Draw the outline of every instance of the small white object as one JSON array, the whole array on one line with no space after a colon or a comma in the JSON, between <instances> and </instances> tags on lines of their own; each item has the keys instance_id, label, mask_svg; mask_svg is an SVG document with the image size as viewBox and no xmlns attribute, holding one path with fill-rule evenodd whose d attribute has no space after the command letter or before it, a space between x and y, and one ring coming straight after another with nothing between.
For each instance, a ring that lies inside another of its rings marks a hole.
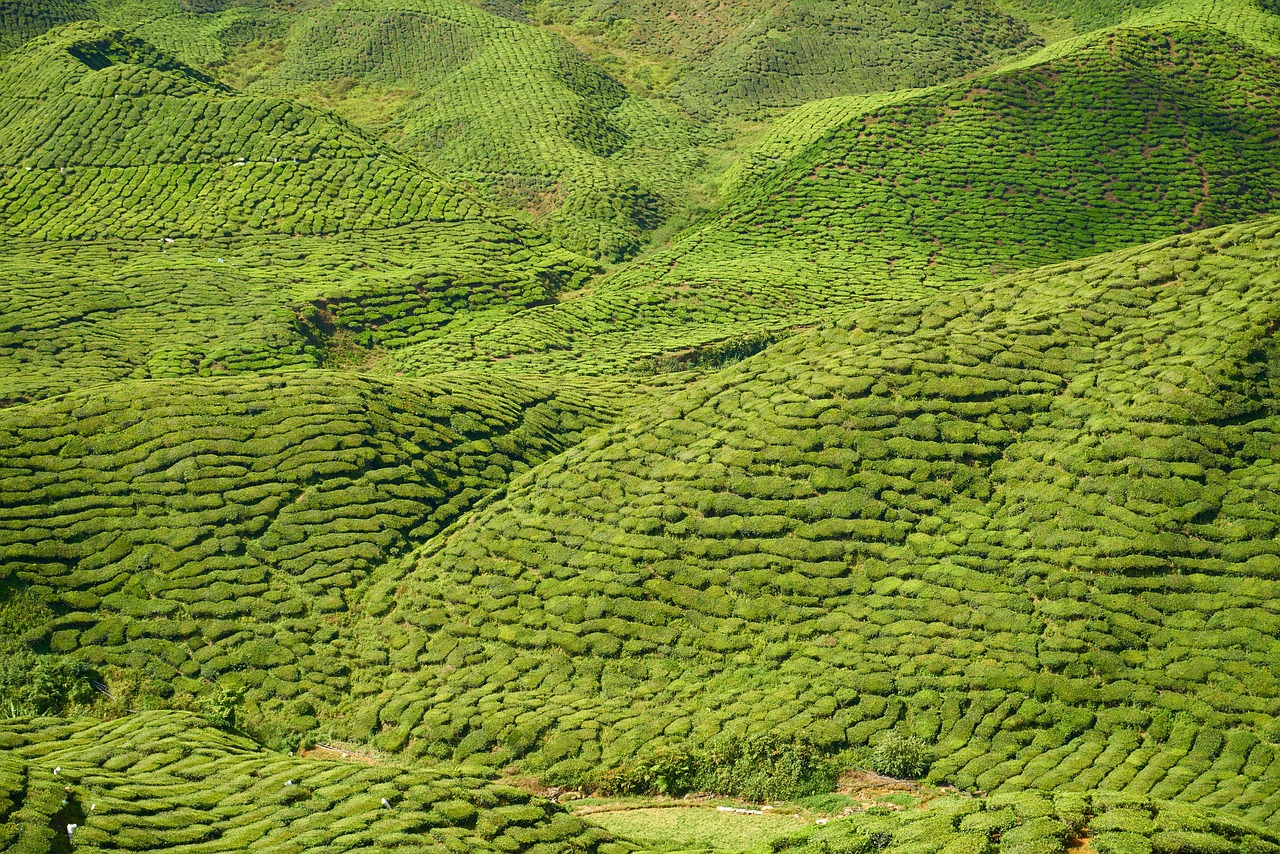
<instances>
[{"instance_id":1,"label":"small white object","mask_svg":"<svg viewBox=\"0 0 1280 854\"><path fill-rule=\"evenodd\" d=\"M224 263L224 259L220 257L220 258L217 259L218 263Z\"/></svg>"},{"instance_id":2,"label":"small white object","mask_svg":"<svg viewBox=\"0 0 1280 854\"><path fill-rule=\"evenodd\" d=\"M96 810L96 803L92 804L91 805L90 810L91 812L95 810Z\"/></svg>"},{"instance_id":3,"label":"small white object","mask_svg":"<svg viewBox=\"0 0 1280 854\"><path fill-rule=\"evenodd\" d=\"M59 775L61 770L60 766L58 766L53 769L53 773L55 777Z\"/></svg>"},{"instance_id":4,"label":"small white object","mask_svg":"<svg viewBox=\"0 0 1280 854\"><path fill-rule=\"evenodd\" d=\"M824 818L820 818L815 821L816 825L822 826L827 824L828 819Z\"/></svg>"},{"instance_id":5,"label":"small white object","mask_svg":"<svg viewBox=\"0 0 1280 854\"><path fill-rule=\"evenodd\" d=\"M391 808L391 805L388 800L384 797L381 801L383 806L389 809Z\"/></svg>"},{"instance_id":6,"label":"small white object","mask_svg":"<svg viewBox=\"0 0 1280 854\"><path fill-rule=\"evenodd\" d=\"M73 823L69 823L67 826L67 831L69 838L73 835L78 826L77 824Z\"/></svg>"},{"instance_id":7,"label":"small white object","mask_svg":"<svg viewBox=\"0 0 1280 854\"><path fill-rule=\"evenodd\" d=\"M290 779L288 780L287 780L285 785L288 786L292 786L294 782Z\"/></svg>"}]
</instances>

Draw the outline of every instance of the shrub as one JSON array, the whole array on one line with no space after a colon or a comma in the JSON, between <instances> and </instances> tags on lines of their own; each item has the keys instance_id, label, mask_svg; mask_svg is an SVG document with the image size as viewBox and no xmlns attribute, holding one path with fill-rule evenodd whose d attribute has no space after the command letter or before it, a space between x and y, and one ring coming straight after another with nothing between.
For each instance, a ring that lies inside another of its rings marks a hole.
<instances>
[{"instance_id":1,"label":"shrub","mask_svg":"<svg viewBox=\"0 0 1280 854\"><path fill-rule=\"evenodd\" d=\"M90 671L82 664L71 659L56 655L40 655L24 651L0 657L0 716L14 717L19 716L59 714L71 705L91 702L95 696L90 680Z\"/></svg>"},{"instance_id":2,"label":"shrub","mask_svg":"<svg viewBox=\"0 0 1280 854\"><path fill-rule=\"evenodd\" d=\"M882 738L872 754L871 761L872 768L878 773L897 778L918 778L926 773L932 761L931 751L925 743L916 737L893 731L888 733Z\"/></svg>"}]
</instances>

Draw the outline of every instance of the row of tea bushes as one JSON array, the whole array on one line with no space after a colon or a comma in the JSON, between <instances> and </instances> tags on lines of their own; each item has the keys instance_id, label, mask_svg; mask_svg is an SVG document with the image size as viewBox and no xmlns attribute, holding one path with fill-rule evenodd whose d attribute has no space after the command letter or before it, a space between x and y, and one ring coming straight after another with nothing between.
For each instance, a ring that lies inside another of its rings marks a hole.
<instances>
[{"instance_id":1,"label":"row of tea bushes","mask_svg":"<svg viewBox=\"0 0 1280 854\"><path fill-rule=\"evenodd\" d=\"M800 854L866 854L878 850L896 854L1056 854L1090 846L1101 854L1153 854L1273 854L1280 845L1280 835L1272 828L1215 810L1131 795L1083 790L1055 795L1039 792L994 795L988 798L954 797L932 800L924 808L877 814L878 810L835 821L828 826L781 837L767 846L767 851Z\"/></svg>"}]
</instances>

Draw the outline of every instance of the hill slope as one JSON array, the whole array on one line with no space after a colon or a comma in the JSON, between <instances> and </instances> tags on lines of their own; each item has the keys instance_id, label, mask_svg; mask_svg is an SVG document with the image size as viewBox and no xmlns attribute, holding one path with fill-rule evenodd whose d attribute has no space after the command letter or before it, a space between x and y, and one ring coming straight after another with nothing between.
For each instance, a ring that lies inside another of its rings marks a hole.
<instances>
[{"instance_id":1,"label":"hill slope","mask_svg":"<svg viewBox=\"0 0 1280 854\"><path fill-rule=\"evenodd\" d=\"M779 165L748 167L723 208L660 249L551 306L469 317L439 338L396 354L397 366L409 370L480 361L509 369L623 373L709 346L735 347L873 299L902 298L1035 266L1275 211L1280 205L1280 171L1270 154L1280 92L1280 63L1210 24L1168 23L1144 28L1121 28L1095 35L1057 54L969 81L915 93L810 104L788 127L798 142L766 138L761 152L776 152Z\"/></svg>"},{"instance_id":2,"label":"hill slope","mask_svg":"<svg viewBox=\"0 0 1280 854\"><path fill-rule=\"evenodd\" d=\"M75 652L107 677L113 668L132 668L136 677L151 680L162 694L203 692L205 683L238 670L277 708L298 694L312 703L334 703L350 686L351 668L328 648L335 634L328 624L345 614L374 569L441 530L509 479L573 443L607 416L571 390L458 376L431 382L384 383L337 372L296 372L261 378L122 382L0 412L0 454L5 493L0 518L0 575L9 591L24 591L51 609L44 624L29 627L53 653ZM306 705L283 730L308 730Z\"/></svg>"},{"instance_id":3,"label":"hill slope","mask_svg":"<svg viewBox=\"0 0 1280 854\"><path fill-rule=\"evenodd\" d=\"M373 847L398 849L428 846L447 851L510 852L569 850L621 854L633 848L570 816L552 804L464 772L414 770L392 765L369 767L360 763L297 758L267 751L247 739L210 728L196 715L169 712L138 714L123 720L95 724L46 718L0 722L0 843L8 850L48 854L74 849L144 851L200 849L209 852L360 851Z\"/></svg>"},{"instance_id":4,"label":"hill slope","mask_svg":"<svg viewBox=\"0 0 1280 854\"><path fill-rule=\"evenodd\" d=\"M223 3L194 11L176 0L102 1L99 11L105 21L131 29L195 65L213 69L226 80L256 93L286 96L329 107L389 139L431 167L468 182L495 204L523 209L544 231L576 250L612 261L635 253L649 232L688 204L687 179L700 159L701 131L662 106L631 94L559 37L454 0L328 0L295 8L248 2Z\"/></svg>"},{"instance_id":5,"label":"hill slope","mask_svg":"<svg viewBox=\"0 0 1280 854\"><path fill-rule=\"evenodd\" d=\"M409 660L365 676L403 671L423 687L381 694L379 718L362 711L360 726L389 726L414 749L529 750L532 765L569 778L655 743L700 742L723 730L804 735L836 750L903 722L939 744L933 775L966 788L1094 786L1232 807L1265 821L1280 809L1274 790L1280 699L1275 603L1280 595L1270 459L1277 422L1274 331L1280 320L1277 220L1199 234L924 300L869 306L839 323L778 345L545 464L427 550L405 578L379 580L364 606L376 613L395 603L372 650L417 625Z\"/></svg>"},{"instance_id":6,"label":"hill slope","mask_svg":"<svg viewBox=\"0 0 1280 854\"><path fill-rule=\"evenodd\" d=\"M756 1L728 4L692 0L663 4L637 0L612 0L604 3L579 0L542 0L529 4L531 19L565 26L606 53L622 52L620 64L640 80L659 86L672 77L671 92L689 111L706 116L753 114L768 108L789 107L817 98L928 85L959 76L1040 42L1028 28L991 3L885 2L850 4L811 0L778 5Z\"/></svg>"},{"instance_id":7,"label":"hill slope","mask_svg":"<svg viewBox=\"0 0 1280 854\"><path fill-rule=\"evenodd\" d=\"M586 264L331 114L277 98L239 95L131 35L97 24L79 23L51 32L11 55L0 70L0 223L5 287L0 290L0 402L43 397L91 382L305 366L367 358L374 348L432 335L459 311L501 303L539 304L588 275Z\"/></svg>"}]
</instances>

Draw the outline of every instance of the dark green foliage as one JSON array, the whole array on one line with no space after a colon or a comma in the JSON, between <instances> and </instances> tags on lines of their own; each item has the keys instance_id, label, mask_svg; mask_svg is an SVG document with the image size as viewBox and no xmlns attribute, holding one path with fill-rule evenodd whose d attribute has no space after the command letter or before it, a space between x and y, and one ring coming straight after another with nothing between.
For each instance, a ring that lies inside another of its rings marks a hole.
<instances>
[{"instance_id":1,"label":"dark green foliage","mask_svg":"<svg viewBox=\"0 0 1280 854\"><path fill-rule=\"evenodd\" d=\"M90 702L95 696L90 681L90 671L79 661L60 655L38 655L28 652L19 651L11 654L0 654L0 717L11 717L59 714L78 704Z\"/></svg>"},{"instance_id":2,"label":"dark green foliage","mask_svg":"<svg viewBox=\"0 0 1280 854\"><path fill-rule=\"evenodd\" d=\"M11 50L59 25L79 20L96 18L96 14L91 4L82 0L0 0L0 53Z\"/></svg>"},{"instance_id":3,"label":"dark green foliage","mask_svg":"<svg viewBox=\"0 0 1280 854\"><path fill-rule=\"evenodd\" d=\"M871 766L878 773L897 778L916 778L924 776L931 762L929 747L917 737L892 731L881 738L871 756Z\"/></svg>"}]
</instances>

